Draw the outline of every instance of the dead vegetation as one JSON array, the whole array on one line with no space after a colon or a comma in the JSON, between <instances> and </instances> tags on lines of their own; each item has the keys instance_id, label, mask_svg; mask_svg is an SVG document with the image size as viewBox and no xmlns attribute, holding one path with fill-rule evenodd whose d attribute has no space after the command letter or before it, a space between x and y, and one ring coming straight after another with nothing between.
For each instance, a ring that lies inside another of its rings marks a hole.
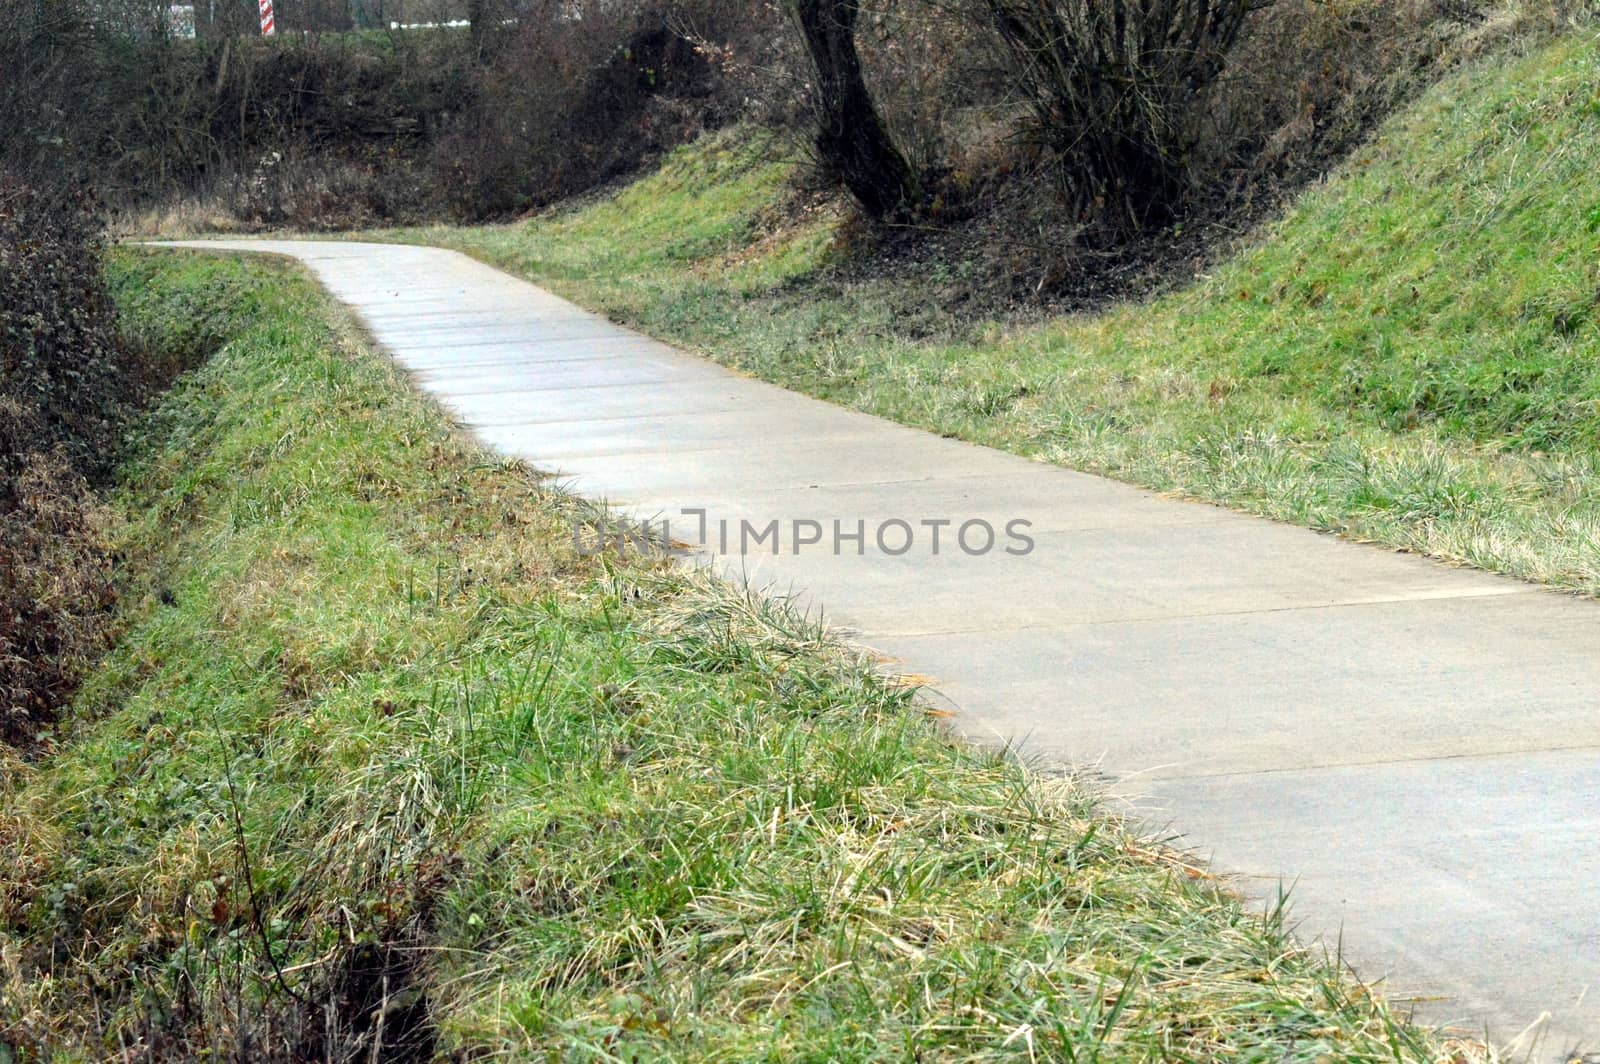
<instances>
[{"instance_id":1,"label":"dead vegetation","mask_svg":"<svg viewBox=\"0 0 1600 1064\"><path fill-rule=\"evenodd\" d=\"M123 333L101 273L102 243L93 204L81 194L41 191L0 170L0 742L28 747L49 727L85 669L105 646L108 620L117 595L105 527L108 516L94 489L114 464L129 413L163 386L192 355L178 346L153 348Z\"/></svg>"},{"instance_id":2,"label":"dead vegetation","mask_svg":"<svg viewBox=\"0 0 1600 1064\"><path fill-rule=\"evenodd\" d=\"M101 526L106 517L84 479L59 450L38 451L29 437L37 423L11 398L0 398L0 743L30 748L70 695L79 676L105 646L106 620L116 597L107 542Z\"/></svg>"},{"instance_id":3,"label":"dead vegetation","mask_svg":"<svg viewBox=\"0 0 1600 1064\"><path fill-rule=\"evenodd\" d=\"M152 31L165 2L127 0L121 20L90 0L0 0L0 61L24 75L0 84L0 157L35 178L93 187L117 211L142 222L253 230L280 228L327 230L432 219L494 219L546 205L638 168L739 111L739 101L712 55L686 37L689 27L718 41L741 37L746 18L730 0L643 0L637 2L526 0L482 34L449 29L290 34L268 39L222 32L187 41Z\"/></svg>"},{"instance_id":4,"label":"dead vegetation","mask_svg":"<svg viewBox=\"0 0 1600 1064\"><path fill-rule=\"evenodd\" d=\"M99 527L103 517L85 477L110 439L117 354L114 320L98 271L98 247L80 209L72 203L54 204L14 182L0 182L0 742L27 746L51 723L85 665L104 644L104 623L114 598L108 550Z\"/></svg>"}]
</instances>

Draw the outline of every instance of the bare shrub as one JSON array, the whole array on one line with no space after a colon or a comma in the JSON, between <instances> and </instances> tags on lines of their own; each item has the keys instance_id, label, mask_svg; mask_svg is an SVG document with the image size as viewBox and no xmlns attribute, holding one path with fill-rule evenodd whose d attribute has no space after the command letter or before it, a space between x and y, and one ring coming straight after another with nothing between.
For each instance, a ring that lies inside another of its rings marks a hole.
<instances>
[{"instance_id":1,"label":"bare shrub","mask_svg":"<svg viewBox=\"0 0 1600 1064\"><path fill-rule=\"evenodd\" d=\"M196 40L114 30L87 13L87 0L0 0L23 14L0 22L0 58L29 71L26 90L9 80L0 86L0 157L48 156L28 171L51 181L69 159L115 209L138 214L153 205L188 200L220 202L247 229L286 226L321 229L438 219L504 216L608 181L742 110L745 102L729 84L723 55L687 35L679 26L691 24L719 42L742 45L761 21L732 0L487 0L474 6L475 28L364 34L287 34L270 40L221 33ZM235 5L218 5L221 28Z\"/></svg>"},{"instance_id":2,"label":"bare shrub","mask_svg":"<svg viewBox=\"0 0 1600 1064\"><path fill-rule=\"evenodd\" d=\"M1168 219L1182 196L1207 97L1251 11L1265 4L1259 0L984 0L987 13L1009 53L1017 85L1034 114L1032 133L1052 151L1066 199L1082 215L1100 220L1119 231L1137 230Z\"/></svg>"},{"instance_id":3,"label":"bare shrub","mask_svg":"<svg viewBox=\"0 0 1600 1064\"><path fill-rule=\"evenodd\" d=\"M718 72L718 95L727 111L772 131L808 130L811 119L810 63L792 25L784 0L688 0L671 5L668 20L674 31L690 43Z\"/></svg>"},{"instance_id":4,"label":"bare shrub","mask_svg":"<svg viewBox=\"0 0 1600 1064\"><path fill-rule=\"evenodd\" d=\"M73 126L81 116L73 104L81 104L86 85L93 84L96 33L84 10L70 0L0 0L0 145L0 158L9 174L41 178L70 171L75 162Z\"/></svg>"},{"instance_id":5,"label":"bare shrub","mask_svg":"<svg viewBox=\"0 0 1600 1064\"><path fill-rule=\"evenodd\" d=\"M271 41L245 39L115 45L115 88L126 101L106 110L103 121L112 137L127 147L107 177L108 194L124 202L198 191L233 197L242 217L280 225L297 213L282 196L306 189L271 184L284 174L300 178L309 170L341 175L341 193L355 197L349 216L408 219L427 214L432 187L411 179L426 159L428 146L453 115L474 106L479 96L464 35L453 32L398 34L389 40L310 35ZM275 152L281 165L276 174L266 172Z\"/></svg>"},{"instance_id":6,"label":"bare shrub","mask_svg":"<svg viewBox=\"0 0 1600 1064\"><path fill-rule=\"evenodd\" d=\"M722 70L716 53L678 28L687 22L719 37L728 30L726 5L613 4L602 0L537 0L525 8L516 26L505 28L479 78L477 99L438 140L433 155L441 195L455 216L470 218L529 209L610 181L736 113L719 91Z\"/></svg>"},{"instance_id":7,"label":"bare shrub","mask_svg":"<svg viewBox=\"0 0 1600 1064\"><path fill-rule=\"evenodd\" d=\"M876 1L865 6L857 36L868 85L895 143L905 152L915 171L937 180L982 136L1015 117L1014 92L1003 62L1004 54L989 26L964 3Z\"/></svg>"},{"instance_id":8,"label":"bare shrub","mask_svg":"<svg viewBox=\"0 0 1600 1064\"><path fill-rule=\"evenodd\" d=\"M0 156L50 184L66 173L89 181L116 210L139 215L153 206L186 201L219 204L244 228L331 228L506 215L595 187L747 109L747 98L729 75L732 50L761 63L774 24L764 3L753 10L732 0L488 0L473 4L474 28L381 33L288 33L270 40L227 32L241 3L219 3L202 39L185 41L143 26L167 8L155 0L0 0L0 60L26 76L0 81ZM346 4L318 1L325 8L282 6L302 23L333 25L350 16ZM136 7L110 21L101 16L115 3Z\"/></svg>"}]
</instances>

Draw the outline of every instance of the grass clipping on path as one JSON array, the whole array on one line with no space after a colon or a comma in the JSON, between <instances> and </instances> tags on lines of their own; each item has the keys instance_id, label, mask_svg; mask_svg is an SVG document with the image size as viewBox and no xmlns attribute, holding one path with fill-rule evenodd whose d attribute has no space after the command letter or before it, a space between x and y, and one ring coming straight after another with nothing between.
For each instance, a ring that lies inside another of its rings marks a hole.
<instances>
[{"instance_id":1,"label":"grass clipping on path","mask_svg":"<svg viewBox=\"0 0 1600 1064\"><path fill-rule=\"evenodd\" d=\"M1236 254L1185 288L1146 302L1038 324L974 319L960 309L975 263L931 262L909 279L860 278L837 269L839 216L789 207L788 167L749 129L715 135L677 153L663 169L616 195L519 226L401 231L380 237L454 245L643 329L789 387L928 429L1258 514L1592 594L1600 593L1600 247L1600 43L1593 21L1519 55L1500 54L1451 76L1386 124L1371 143Z\"/></svg>"},{"instance_id":2,"label":"grass clipping on path","mask_svg":"<svg viewBox=\"0 0 1600 1064\"><path fill-rule=\"evenodd\" d=\"M1442 1060L1452 1051L1395 1021L1366 990L1216 889L1182 859L1132 834L1073 782L1035 777L1009 760L949 742L909 697L782 605L644 558L579 556L568 526L585 508L460 440L386 361L361 344L302 275L267 261L150 252L122 255L115 269L125 309L148 331L188 319L200 306L226 344L163 402L121 475L122 547L129 573L118 642L37 760L6 758L0 791L0 1044L13 1060L187 1058L208 1049L235 1059L414 1060L489 1052L515 1059L872 1060Z\"/></svg>"}]
</instances>

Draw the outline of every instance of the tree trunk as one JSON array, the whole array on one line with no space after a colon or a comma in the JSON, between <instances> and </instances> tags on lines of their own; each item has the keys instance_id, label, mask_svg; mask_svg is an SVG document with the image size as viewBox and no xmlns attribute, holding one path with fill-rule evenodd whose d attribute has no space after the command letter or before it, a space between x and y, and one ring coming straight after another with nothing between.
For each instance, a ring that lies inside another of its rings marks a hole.
<instances>
[{"instance_id":1,"label":"tree trunk","mask_svg":"<svg viewBox=\"0 0 1600 1064\"><path fill-rule=\"evenodd\" d=\"M479 62L486 61L489 49L487 39L492 29L493 13L494 5L488 0L467 0L466 10L473 52Z\"/></svg>"},{"instance_id":2,"label":"tree trunk","mask_svg":"<svg viewBox=\"0 0 1600 1064\"><path fill-rule=\"evenodd\" d=\"M817 149L823 161L835 170L841 180L871 218L882 219L916 202L917 182L908 161L893 143L865 84L853 35L860 11L859 0L793 0L793 9L817 74L816 98L818 109Z\"/></svg>"}]
</instances>

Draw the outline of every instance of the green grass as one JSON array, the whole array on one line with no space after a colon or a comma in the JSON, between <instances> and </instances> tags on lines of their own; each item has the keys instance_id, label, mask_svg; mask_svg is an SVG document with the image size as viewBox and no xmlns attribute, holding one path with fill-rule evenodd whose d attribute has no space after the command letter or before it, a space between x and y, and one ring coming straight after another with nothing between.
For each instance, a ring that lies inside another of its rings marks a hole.
<instances>
[{"instance_id":1,"label":"green grass","mask_svg":"<svg viewBox=\"0 0 1600 1064\"><path fill-rule=\"evenodd\" d=\"M825 213L793 219L783 206L787 168L748 130L713 137L677 153L664 168L615 197L515 227L411 230L382 236L456 246L632 324L779 383L914 425L1235 508L1593 594L1600 591L1600 498L1594 490L1600 427L1600 45L1592 29L1453 75L1381 129L1374 142L1206 277L1156 300L1042 324L965 320L950 310L964 288L961 263L934 268L915 281L842 282L833 266L840 221Z\"/></svg>"},{"instance_id":2,"label":"green grass","mask_svg":"<svg viewBox=\"0 0 1600 1064\"><path fill-rule=\"evenodd\" d=\"M1074 781L1037 778L1006 758L950 743L910 698L783 606L645 558L575 554L569 524L593 515L522 469L474 450L356 334L304 277L283 265L180 253L118 253L114 272L125 313L151 339L190 330L197 312L220 349L152 414L119 478L116 539L127 570L117 640L38 760L0 759L0 1060L184 1057L397 1060L482 1053L541 1060L1427 1060L1446 1054L1321 958L1295 949L1275 919L1250 915L1185 861L1128 831Z\"/></svg>"}]
</instances>

